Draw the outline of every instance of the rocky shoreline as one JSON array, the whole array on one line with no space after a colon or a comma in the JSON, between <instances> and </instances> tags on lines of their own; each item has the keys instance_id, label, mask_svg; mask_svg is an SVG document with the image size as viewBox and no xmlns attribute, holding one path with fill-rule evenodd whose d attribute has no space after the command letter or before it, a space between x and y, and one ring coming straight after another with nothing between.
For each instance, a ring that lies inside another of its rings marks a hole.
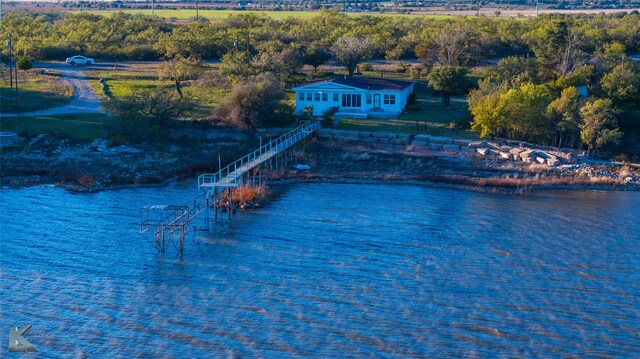
<instances>
[{"instance_id":1,"label":"rocky shoreline","mask_svg":"<svg viewBox=\"0 0 640 359\"><path fill-rule=\"evenodd\" d=\"M585 163L574 155L548 149L535 151L521 144L507 148L505 144L419 135L323 130L315 138L299 146L288 159L288 166L277 171L267 168L262 173L268 184L284 184L292 181L303 182L392 183L459 188L467 190L501 193L524 193L539 189L620 190L640 191L640 169L624 165ZM197 149L191 143L184 147L173 145L162 148L150 148L123 146L109 147L104 140L96 140L89 144L81 144L42 135L2 147L2 175L0 179L3 187L20 187L49 184L63 187L73 191L92 192L110 189L145 186L162 186L169 183L195 179L199 173L214 171L216 166L212 163L221 153L223 164L240 156L250 149L256 147L256 140L235 136L228 137L214 136L209 140L199 140ZM312 169L303 171L295 170L293 164L308 164ZM535 156L543 160L522 160ZM264 133L260 136L266 137L278 135ZM549 158L553 158L553 166L549 165Z\"/></svg>"}]
</instances>

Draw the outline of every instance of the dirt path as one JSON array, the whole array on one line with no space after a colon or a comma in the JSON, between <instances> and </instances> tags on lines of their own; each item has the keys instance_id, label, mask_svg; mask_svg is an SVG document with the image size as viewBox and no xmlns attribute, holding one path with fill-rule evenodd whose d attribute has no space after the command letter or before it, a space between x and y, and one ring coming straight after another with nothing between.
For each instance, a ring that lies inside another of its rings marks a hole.
<instances>
[{"instance_id":1,"label":"dirt path","mask_svg":"<svg viewBox=\"0 0 640 359\"><path fill-rule=\"evenodd\" d=\"M8 113L4 113L0 116L5 117L27 116L31 117L36 116L51 116L69 114L88 113L86 114L100 113L99 107L101 102L99 98L88 84L88 79L84 76L83 67L72 67L68 65L56 64L39 64L34 67L49 70L54 70L62 74L70 83L73 87L74 94L70 103L66 105L32 112Z\"/></svg>"}]
</instances>

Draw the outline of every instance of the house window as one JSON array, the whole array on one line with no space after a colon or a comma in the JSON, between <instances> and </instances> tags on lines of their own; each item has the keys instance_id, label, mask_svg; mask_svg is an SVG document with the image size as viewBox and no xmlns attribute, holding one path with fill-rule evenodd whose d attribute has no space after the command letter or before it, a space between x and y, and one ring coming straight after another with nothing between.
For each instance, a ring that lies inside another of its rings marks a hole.
<instances>
[{"instance_id":1,"label":"house window","mask_svg":"<svg viewBox=\"0 0 640 359\"><path fill-rule=\"evenodd\" d=\"M312 94L311 92L307 92L306 94L307 98L307 101L312 101Z\"/></svg>"},{"instance_id":2,"label":"house window","mask_svg":"<svg viewBox=\"0 0 640 359\"><path fill-rule=\"evenodd\" d=\"M298 97L298 98L300 101L304 101L305 99L305 93L303 92L299 92Z\"/></svg>"},{"instance_id":3,"label":"house window","mask_svg":"<svg viewBox=\"0 0 640 359\"><path fill-rule=\"evenodd\" d=\"M396 95L392 95L386 94L384 96L384 104L387 105L395 105L396 103Z\"/></svg>"},{"instance_id":4,"label":"house window","mask_svg":"<svg viewBox=\"0 0 640 359\"><path fill-rule=\"evenodd\" d=\"M337 93L333 93L333 102L338 102L339 100L339 94Z\"/></svg>"},{"instance_id":5,"label":"house window","mask_svg":"<svg viewBox=\"0 0 640 359\"><path fill-rule=\"evenodd\" d=\"M359 94L343 94L342 97L342 107L346 107L357 108L361 107L361 95Z\"/></svg>"},{"instance_id":6,"label":"house window","mask_svg":"<svg viewBox=\"0 0 640 359\"><path fill-rule=\"evenodd\" d=\"M372 96L371 94L367 94L366 97L366 103L367 105L371 105L372 103Z\"/></svg>"},{"instance_id":7,"label":"house window","mask_svg":"<svg viewBox=\"0 0 640 359\"><path fill-rule=\"evenodd\" d=\"M320 101L320 93L316 92L315 94L314 92L314 101Z\"/></svg>"},{"instance_id":8,"label":"house window","mask_svg":"<svg viewBox=\"0 0 640 359\"><path fill-rule=\"evenodd\" d=\"M328 94L326 93L322 93L322 100L323 102L327 102L328 100Z\"/></svg>"}]
</instances>

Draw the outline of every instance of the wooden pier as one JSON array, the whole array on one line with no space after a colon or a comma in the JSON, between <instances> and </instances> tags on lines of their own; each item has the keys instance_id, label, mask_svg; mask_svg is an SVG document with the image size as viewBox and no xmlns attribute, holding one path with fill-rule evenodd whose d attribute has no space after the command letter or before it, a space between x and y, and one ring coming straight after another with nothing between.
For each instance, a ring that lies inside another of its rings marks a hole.
<instances>
[{"instance_id":1,"label":"wooden pier","mask_svg":"<svg viewBox=\"0 0 640 359\"><path fill-rule=\"evenodd\" d=\"M233 189L247 183L249 176L244 176L286 150L322 127L318 121L304 123L291 131L263 145L256 150L211 174L203 174L198 177L198 188L204 192L183 206L148 206L144 208L140 225L140 234L146 236L153 233L153 240L147 239L159 251L164 252L172 246L179 252L183 252L185 236L196 224L195 218L201 213L205 213L205 231L209 226L209 210L213 208L214 216L218 216L218 209L222 208L223 193L227 193L227 200L226 207L229 217L234 209L231 199Z\"/></svg>"}]
</instances>

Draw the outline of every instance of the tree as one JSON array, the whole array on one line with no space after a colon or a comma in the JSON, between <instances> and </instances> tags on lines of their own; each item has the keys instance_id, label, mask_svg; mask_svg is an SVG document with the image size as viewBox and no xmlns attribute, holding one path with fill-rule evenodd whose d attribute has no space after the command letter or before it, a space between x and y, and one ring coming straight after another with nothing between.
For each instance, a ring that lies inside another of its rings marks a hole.
<instances>
[{"instance_id":1,"label":"tree","mask_svg":"<svg viewBox=\"0 0 640 359\"><path fill-rule=\"evenodd\" d=\"M280 116L291 113L291 109L287 107L281 102L286 96L282 87L273 74L267 73L263 73L240 81L234 85L230 93L226 96L221 105L218 112L221 117L237 129L249 131L253 133L257 131L257 127L262 125L275 123Z\"/></svg>"},{"instance_id":2,"label":"tree","mask_svg":"<svg viewBox=\"0 0 640 359\"><path fill-rule=\"evenodd\" d=\"M545 22L540 26L525 35L536 57L540 72L540 77L551 80L569 75L583 63L582 53L579 49L579 38L577 34L565 19L552 19Z\"/></svg>"},{"instance_id":3,"label":"tree","mask_svg":"<svg viewBox=\"0 0 640 359\"><path fill-rule=\"evenodd\" d=\"M183 81L195 79L203 72L203 65L202 60L191 57L186 58L181 55L176 55L164 61L160 73L160 79L167 79L173 81L176 90L180 98L184 97L183 93L181 89L181 84Z\"/></svg>"},{"instance_id":4,"label":"tree","mask_svg":"<svg viewBox=\"0 0 640 359\"><path fill-rule=\"evenodd\" d=\"M352 76L359 63L363 60L371 56L373 45L371 40L367 38L341 37L331 48L338 64L346 67L350 76Z\"/></svg>"},{"instance_id":5,"label":"tree","mask_svg":"<svg viewBox=\"0 0 640 359\"><path fill-rule=\"evenodd\" d=\"M580 108L580 114L583 122L580 126L581 131L580 133L582 141L588 146L588 155L596 153L602 148L609 145L616 146L620 141L623 134L617 126L616 112L612 107L612 102L608 99L598 99L587 102L584 106Z\"/></svg>"},{"instance_id":6,"label":"tree","mask_svg":"<svg viewBox=\"0 0 640 359\"><path fill-rule=\"evenodd\" d=\"M32 68L33 66L31 61L28 57L24 56L22 56L17 59L17 68L21 70L28 70Z\"/></svg>"},{"instance_id":7,"label":"tree","mask_svg":"<svg viewBox=\"0 0 640 359\"><path fill-rule=\"evenodd\" d=\"M484 53L481 47L482 43L481 38L477 30L472 28L470 23L457 22L446 24L434 32L430 32L428 37L416 46L415 51L416 55L428 66L438 63L447 66L470 66L477 65L484 57Z\"/></svg>"},{"instance_id":8,"label":"tree","mask_svg":"<svg viewBox=\"0 0 640 359\"><path fill-rule=\"evenodd\" d=\"M391 47L385 51L385 59L390 60L397 60L400 64L402 68L402 72L405 73L407 69L406 65L402 60L403 57L407 55L411 48L415 47L415 44L411 43L409 39L402 38L398 40L396 45Z\"/></svg>"},{"instance_id":9,"label":"tree","mask_svg":"<svg viewBox=\"0 0 640 359\"><path fill-rule=\"evenodd\" d=\"M601 81L601 85L608 98L612 99L614 103L621 105L636 106L640 106L640 71L634 71L633 64L622 64L613 68L613 70L605 75Z\"/></svg>"},{"instance_id":10,"label":"tree","mask_svg":"<svg viewBox=\"0 0 640 359\"><path fill-rule=\"evenodd\" d=\"M273 47L269 47L258 55L254 60L254 66L258 68L262 72L271 72L278 76L290 77L296 74L302 67L302 54L298 49L291 47L286 47L280 50Z\"/></svg>"},{"instance_id":11,"label":"tree","mask_svg":"<svg viewBox=\"0 0 640 359\"><path fill-rule=\"evenodd\" d=\"M501 59L495 67L489 67L484 73L484 79L496 85L506 84L510 87L528 82L539 83L539 80L537 76L537 67L534 59L532 58L510 56Z\"/></svg>"},{"instance_id":12,"label":"tree","mask_svg":"<svg viewBox=\"0 0 640 359\"><path fill-rule=\"evenodd\" d=\"M228 78L230 81L235 82L241 79L245 79L250 76L255 74L258 71L253 67L251 58L245 51L231 51L223 55L221 59L222 63L219 68L220 73Z\"/></svg>"},{"instance_id":13,"label":"tree","mask_svg":"<svg viewBox=\"0 0 640 359\"><path fill-rule=\"evenodd\" d=\"M116 145L131 143L137 143L166 141L169 137L169 126L171 121L184 117L193 106L191 102L172 93L167 89L159 88L152 91L135 92L130 96L122 98L115 98L102 103L102 107L109 115L109 120L106 125L107 135L111 144Z\"/></svg>"},{"instance_id":14,"label":"tree","mask_svg":"<svg viewBox=\"0 0 640 359\"><path fill-rule=\"evenodd\" d=\"M426 76L430 86L442 93L444 102L448 106L450 103L450 99L452 95L460 95L465 93L469 87L469 83L466 75L468 71L466 68L457 66L442 66L435 69Z\"/></svg>"},{"instance_id":15,"label":"tree","mask_svg":"<svg viewBox=\"0 0 640 359\"><path fill-rule=\"evenodd\" d=\"M469 97L469 106L474 119L472 123L472 129L481 131L481 136L494 135L504 136L509 138L542 142L548 142L553 129L548 118L545 114L547 108L551 101L551 95L547 87L543 85L536 85L532 83L526 83L518 87L509 89L505 87L498 88L491 92L483 92L479 90L473 90Z\"/></svg>"},{"instance_id":16,"label":"tree","mask_svg":"<svg viewBox=\"0 0 640 359\"><path fill-rule=\"evenodd\" d=\"M322 65L327 61L329 57L326 52L323 48L316 44L313 44L307 48L304 54L304 64L312 65L316 73L318 66Z\"/></svg>"},{"instance_id":17,"label":"tree","mask_svg":"<svg viewBox=\"0 0 640 359\"><path fill-rule=\"evenodd\" d=\"M555 124L555 128L558 134L556 144L557 147L562 147L568 144L572 149L580 132L580 107L582 102L582 98L576 87L571 86L563 90L561 95L549 104L547 111L547 115Z\"/></svg>"}]
</instances>

